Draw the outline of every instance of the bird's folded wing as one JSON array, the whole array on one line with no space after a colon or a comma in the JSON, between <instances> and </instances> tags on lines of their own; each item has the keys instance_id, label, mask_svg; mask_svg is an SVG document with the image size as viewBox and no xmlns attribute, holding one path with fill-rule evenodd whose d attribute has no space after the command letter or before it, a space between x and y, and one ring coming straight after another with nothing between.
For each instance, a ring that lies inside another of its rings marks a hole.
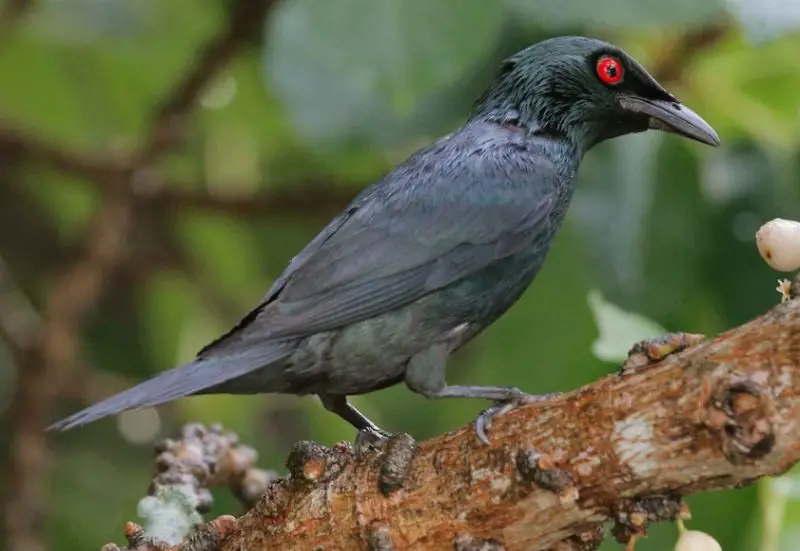
<instances>
[{"instance_id":1,"label":"bird's folded wing","mask_svg":"<svg viewBox=\"0 0 800 551\"><path fill-rule=\"evenodd\" d=\"M441 175L431 182L415 181L414 190L396 193L390 182L364 198L335 220L297 256L267 294L262 304L241 321L237 327L204 350L201 354L233 336L263 340L300 337L345 326L399 308L530 246L543 235L553 207L556 174L547 166L529 167L527 191L497 182L497 173L488 175L472 170L453 170L446 182ZM447 192L444 196L425 187L435 187ZM496 194L490 189L493 185L498 188Z\"/></svg>"},{"instance_id":2,"label":"bird's folded wing","mask_svg":"<svg viewBox=\"0 0 800 551\"><path fill-rule=\"evenodd\" d=\"M294 271L263 318L262 336L299 336L334 329L396 309L530 246L542 233L555 199L543 190L553 190L556 186L536 186L543 191L527 193L515 201L508 196L492 200L454 195L451 201L432 204L425 194L373 201L354 213ZM457 188L466 182L453 181L450 186Z\"/></svg>"},{"instance_id":3,"label":"bird's folded wing","mask_svg":"<svg viewBox=\"0 0 800 551\"><path fill-rule=\"evenodd\" d=\"M308 263L302 266L280 294L264 328L266 334L276 336L300 336L337 328L387 312L412 302L438 289L442 288L525 248L541 233L541 225L546 223L552 200L548 198L526 213L520 204L489 208L491 214L474 209L450 207L460 212L460 222L452 226L460 230L461 236L457 241L424 243L416 241L413 230L406 234L388 235L384 228L361 226L351 235L339 235L324 244ZM437 225L452 216L443 215L438 218ZM347 225L357 225L355 219ZM451 228L441 228L443 233Z\"/></svg>"}]
</instances>

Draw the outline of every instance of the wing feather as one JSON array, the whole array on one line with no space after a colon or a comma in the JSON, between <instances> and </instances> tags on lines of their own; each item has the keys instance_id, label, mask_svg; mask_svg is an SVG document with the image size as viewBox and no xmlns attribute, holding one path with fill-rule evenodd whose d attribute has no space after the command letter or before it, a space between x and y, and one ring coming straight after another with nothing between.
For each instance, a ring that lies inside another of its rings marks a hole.
<instances>
[{"instance_id":1,"label":"wing feather","mask_svg":"<svg viewBox=\"0 0 800 551\"><path fill-rule=\"evenodd\" d=\"M472 143L442 142L414 156L360 196L292 261L270 290L262 303L218 343L244 330L256 339L294 338L339 328L404 306L531 246L550 225L560 178L553 165L504 142ZM480 148L479 154L472 153L469 148Z\"/></svg>"}]
</instances>

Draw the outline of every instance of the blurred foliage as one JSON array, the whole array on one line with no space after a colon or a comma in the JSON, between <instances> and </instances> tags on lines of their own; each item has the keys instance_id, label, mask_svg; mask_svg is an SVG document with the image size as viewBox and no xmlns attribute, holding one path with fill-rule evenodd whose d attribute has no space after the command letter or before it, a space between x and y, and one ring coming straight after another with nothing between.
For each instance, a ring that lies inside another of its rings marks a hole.
<instances>
[{"instance_id":1,"label":"blurred foliage","mask_svg":"<svg viewBox=\"0 0 800 551\"><path fill-rule=\"evenodd\" d=\"M716 127L725 144L715 150L662 134L635 135L604 144L585 158L574 206L541 275L519 304L453 359L451 382L518 386L532 392L567 390L586 383L616 368L593 357L592 344L600 334L587 297L596 288L614 305L647 317L666 329L714 334L763 312L776 301L775 276L758 258L753 234L762 221L778 216L797 218L800 199L800 3L772 1L512 0L489 2L479 0L288 0L277 3L264 26L264 34L220 73L204 95L181 148L158 165L159 175L181 192L209 198L201 203L177 200L142 213L127 243L132 257L111 281L83 336L82 353L111 390L182 362L252 306L290 259L343 204L340 191L354 194L416 148L457 127L503 57L526 45L555 34L580 33L611 40L645 63L673 92ZM152 112L205 42L224 25L231 2L217 0L4 0L0 5L0 82L0 129L16 129L66 150L111 159L143 141ZM150 475L151 437L136 438L122 429L132 423L110 420L54 438L55 465L44 521L52 550L93 549L120 537L123 520L132 519ZM47 284L76 253L102 196L98 184L35 162L21 164L0 148L0 253L15 281L39 308L46 300ZM304 437L327 443L354 438L351 429L309 397L220 397L189 398L159 410L162 435L188 420L222 422L260 450L262 466L280 466L293 442ZM466 423L486 404L476 401L431 402L398 386L353 401L385 429L408 431L420 440ZM694 519L689 526L712 533L727 551L759 550L763 525L756 487L692 498ZM237 206L251 198L287 188L298 194L315 194L306 209L244 209ZM789 551L800 547L800 505L788 505L777 543L759 551ZM18 374L10 356L0 349L0 415L6 410ZM668 551L676 538L673 526L661 525L636 549ZM73 396L57 405L61 415L81 406L84 400ZM236 502L220 494L215 513L236 511ZM8 456L8 434L0 432L0 452ZM627 336L611 329L617 348Z\"/></svg>"},{"instance_id":2,"label":"blurred foliage","mask_svg":"<svg viewBox=\"0 0 800 551\"><path fill-rule=\"evenodd\" d=\"M606 300L599 291L594 290L589 293L588 299L599 335L592 345L592 353L600 360L622 364L628 357L632 344L662 336L668 333L665 329L647 318L632 312L627 312Z\"/></svg>"}]
</instances>

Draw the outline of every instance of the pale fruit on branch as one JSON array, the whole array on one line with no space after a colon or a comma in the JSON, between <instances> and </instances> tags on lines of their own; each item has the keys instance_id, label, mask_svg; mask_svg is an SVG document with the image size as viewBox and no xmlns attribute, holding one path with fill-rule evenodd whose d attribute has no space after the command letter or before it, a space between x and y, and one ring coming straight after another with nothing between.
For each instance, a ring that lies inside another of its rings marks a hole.
<instances>
[{"instance_id":1,"label":"pale fruit on branch","mask_svg":"<svg viewBox=\"0 0 800 551\"><path fill-rule=\"evenodd\" d=\"M756 234L756 242L759 252L769 266L778 271L788 272L800 269L800 222L776 218L762 225Z\"/></svg>"},{"instance_id":2,"label":"pale fruit on branch","mask_svg":"<svg viewBox=\"0 0 800 551\"><path fill-rule=\"evenodd\" d=\"M705 532L692 530L688 530L681 533L675 547L675 551L722 551L721 545L711 536Z\"/></svg>"},{"instance_id":3,"label":"pale fruit on branch","mask_svg":"<svg viewBox=\"0 0 800 551\"><path fill-rule=\"evenodd\" d=\"M674 551L722 551L721 545L711 536L705 532L694 530L687 530L684 525L683 521L679 519L677 525L679 533L679 537L675 547Z\"/></svg>"}]
</instances>

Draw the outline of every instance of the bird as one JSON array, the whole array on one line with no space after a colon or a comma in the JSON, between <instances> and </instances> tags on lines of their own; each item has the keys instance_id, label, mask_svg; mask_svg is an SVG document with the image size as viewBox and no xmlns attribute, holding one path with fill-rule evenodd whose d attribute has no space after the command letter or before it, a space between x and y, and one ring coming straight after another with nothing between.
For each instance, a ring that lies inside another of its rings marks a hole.
<instances>
[{"instance_id":1,"label":"bird","mask_svg":"<svg viewBox=\"0 0 800 551\"><path fill-rule=\"evenodd\" d=\"M192 395L223 394L246 395L273 393L317 396L324 407L358 429L356 443L376 444L391 436L354 407L348 398L402 383L427 398L478 398L493 402L476 417L475 432L484 443L493 419L524 403L544 398L510 387L449 385L446 375L448 357L501 317L523 294L539 273L574 194L579 166L584 155L597 144L619 136L658 129L716 147L721 142L713 128L654 79L643 66L620 48L594 38L562 35L536 43L506 58L460 128L420 149L360 194L291 260L261 301L233 327L201 350L192 361L162 373L53 424L50 429L68 430L126 410L147 408Z\"/></svg>"}]
</instances>

